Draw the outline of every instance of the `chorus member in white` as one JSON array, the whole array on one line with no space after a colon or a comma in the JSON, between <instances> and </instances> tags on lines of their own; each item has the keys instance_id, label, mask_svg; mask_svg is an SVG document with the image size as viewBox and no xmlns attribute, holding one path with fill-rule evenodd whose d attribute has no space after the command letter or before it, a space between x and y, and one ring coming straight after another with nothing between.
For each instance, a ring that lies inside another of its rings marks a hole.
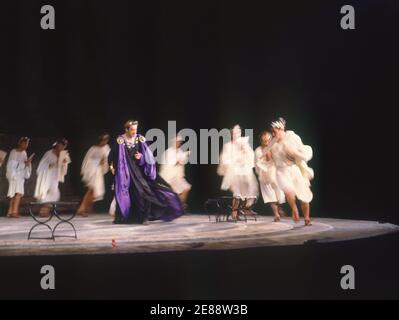
<instances>
[{"instance_id":1,"label":"chorus member in white","mask_svg":"<svg viewBox=\"0 0 399 320\"><path fill-rule=\"evenodd\" d=\"M100 136L97 144L91 147L88 151L83 161L81 169L82 180L87 187L87 191L77 212L79 216L87 217L92 208L93 202L99 201L103 199L105 192L104 175L109 171L108 158L110 150L109 142L110 136L105 133Z\"/></svg>"},{"instance_id":2,"label":"chorus member in white","mask_svg":"<svg viewBox=\"0 0 399 320\"><path fill-rule=\"evenodd\" d=\"M40 202L54 202L59 201L60 197L59 182L63 183L68 170L68 166L71 161L68 151L66 149L68 143L65 138L54 143L52 149L46 152L42 158L37 169L37 179L34 197ZM47 205L40 209L40 217L48 217L50 208Z\"/></svg>"},{"instance_id":3,"label":"chorus member in white","mask_svg":"<svg viewBox=\"0 0 399 320\"><path fill-rule=\"evenodd\" d=\"M297 198L300 202L305 221L305 225L311 225L310 214L310 202L312 201L313 195L310 189L310 180L314 178L313 170L307 166L307 162L312 158L313 153L311 147L303 144L301 138L292 131L285 131L286 123L282 117L277 120L272 122L271 126L274 137L270 147L271 154L276 166L276 178L279 188L284 191L287 201L291 208L294 221L299 221L299 212L296 203Z\"/></svg>"},{"instance_id":4,"label":"chorus member in white","mask_svg":"<svg viewBox=\"0 0 399 320\"><path fill-rule=\"evenodd\" d=\"M10 200L8 212L6 217L19 218L19 209L20 201L24 194L24 186L25 180L30 178L32 169L31 163L34 155L33 153L28 159L26 150L28 149L30 139L27 137L21 137L18 142L17 148L11 151L8 159L6 171L6 176L9 182L9 186L7 196Z\"/></svg>"},{"instance_id":5,"label":"chorus member in white","mask_svg":"<svg viewBox=\"0 0 399 320\"><path fill-rule=\"evenodd\" d=\"M223 178L221 188L223 190L229 190L233 193L232 210L232 218L237 221L238 217L238 208L241 200L245 200L246 204L244 210L245 213L251 213L250 209L254 203L259 193L258 188L258 184L253 170L255 166L255 161L254 152L249 143L249 137L241 137L241 129L238 124L231 129L231 140L224 145L219 159L218 174L224 177Z\"/></svg>"},{"instance_id":6,"label":"chorus member in white","mask_svg":"<svg viewBox=\"0 0 399 320\"><path fill-rule=\"evenodd\" d=\"M160 175L171 187L174 192L178 194L184 208L186 208L186 204L189 193L191 189L191 185L190 185L185 178L185 165L188 161L189 151L184 151L180 148L183 141L182 137L178 135L178 136L172 139L170 143L170 147L163 153L161 161L160 171Z\"/></svg>"},{"instance_id":7,"label":"chorus member in white","mask_svg":"<svg viewBox=\"0 0 399 320\"><path fill-rule=\"evenodd\" d=\"M263 200L265 204L269 203L274 215L274 221L276 222L280 221L281 217L280 215L281 211L279 204L285 203L285 196L283 191L278 187L276 179L276 168L273 160L272 160L270 151L266 150L272 138L271 132L267 131L263 131L260 135L260 141L261 145L255 149L255 161L256 171L258 175L259 179L261 192Z\"/></svg>"},{"instance_id":8,"label":"chorus member in white","mask_svg":"<svg viewBox=\"0 0 399 320\"><path fill-rule=\"evenodd\" d=\"M5 161L7 154L8 153L2 150L0 150L0 167L2 166Z\"/></svg>"}]
</instances>

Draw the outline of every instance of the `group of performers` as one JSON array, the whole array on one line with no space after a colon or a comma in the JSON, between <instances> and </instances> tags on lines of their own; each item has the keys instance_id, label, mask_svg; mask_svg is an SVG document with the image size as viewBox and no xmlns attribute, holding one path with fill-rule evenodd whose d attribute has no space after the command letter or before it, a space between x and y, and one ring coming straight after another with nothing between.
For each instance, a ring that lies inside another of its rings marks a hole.
<instances>
[{"instance_id":1,"label":"group of performers","mask_svg":"<svg viewBox=\"0 0 399 320\"><path fill-rule=\"evenodd\" d=\"M254 168L259 178L259 183L263 200L271 206L276 222L281 220L279 205L287 201L291 209L293 220L299 222L299 211L295 200L299 200L306 225L311 225L310 214L310 205L313 195L310 189L310 181L313 177L313 170L307 166L307 162L312 158L312 147L303 144L300 137L292 131L286 131L286 122L282 117L271 123L270 129L263 131L260 135L260 145L254 152L249 143L249 137L241 137L241 128L237 125L231 129L231 141L225 144L221 153L218 174L223 176L222 190L230 190L233 195L232 207L232 219L239 219L238 211L240 203L244 202L243 213L251 213L251 208L259 193L258 184L253 170Z\"/></svg>"},{"instance_id":2,"label":"group of performers","mask_svg":"<svg viewBox=\"0 0 399 320\"><path fill-rule=\"evenodd\" d=\"M182 138L178 136L171 140L169 148L163 153L159 175L157 172L155 159L146 141L145 137L138 133L138 121L127 121L124 126L124 133L117 137L116 141L109 146L110 137L107 133L101 135L97 144L89 149L83 161L81 169L82 180L87 188L77 212L81 217L87 217L95 201L103 200L105 192L104 175L110 170L114 177L114 198L109 212L114 215L114 223L133 223L146 224L152 220L171 221L185 213L187 199L191 186L185 179L184 167L188 160L188 153L181 150ZM231 218L239 221L239 205L244 202L243 213L252 213L251 209L259 194L259 185L264 202L270 204L276 221L280 221L281 204L287 201L290 206L294 221L299 221L299 212L295 200L300 201L306 225L311 225L309 204L313 198L310 188L310 181L313 177L313 170L306 165L312 156L312 149L302 143L300 137L293 132L285 130L286 124L284 119L280 118L271 123L271 128L260 133L260 145L255 151L251 148L248 137L242 137L241 128L237 125L231 129L231 140L224 145L220 157L218 172L223 178L221 189L230 191L233 195ZM59 183L64 181L71 160L67 150L68 142L65 138L53 143L52 148L44 154L37 169L37 178L34 197L43 204L39 214L42 218L50 215L48 203L60 201ZM17 147L10 152L7 163L6 174L9 184L7 196L10 200L7 216L11 218L19 218L19 206L21 198L24 194L24 182L31 177L33 153L29 158L26 151L29 145L29 138L23 137L18 142ZM259 184L253 170L258 174Z\"/></svg>"}]
</instances>

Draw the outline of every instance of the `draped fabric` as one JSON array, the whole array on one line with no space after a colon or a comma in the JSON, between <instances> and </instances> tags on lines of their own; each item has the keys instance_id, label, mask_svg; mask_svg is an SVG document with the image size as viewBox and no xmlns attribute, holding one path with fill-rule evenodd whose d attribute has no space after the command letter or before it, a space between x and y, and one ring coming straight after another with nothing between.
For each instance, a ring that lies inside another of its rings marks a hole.
<instances>
[{"instance_id":1,"label":"draped fabric","mask_svg":"<svg viewBox=\"0 0 399 320\"><path fill-rule=\"evenodd\" d=\"M155 220L160 219L166 221L170 221L182 215L183 210L178 196L162 178L157 175L155 160L151 151L146 143L137 139L137 143L131 144L121 136L116 140L118 141L112 148L109 157L109 162L115 167L115 198L116 204L115 223L141 223L147 220ZM134 156L136 152L140 152L142 156L140 160L136 160ZM139 139L142 135L137 135Z\"/></svg>"},{"instance_id":2,"label":"draped fabric","mask_svg":"<svg viewBox=\"0 0 399 320\"><path fill-rule=\"evenodd\" d=\"M92 190L93 192L94 201L98 201L103 199L105 193L104 176L108 171L109 169L107 158L110 151L109 144L101 147L96 145L91 147L88 151L83 161L81 169L82 180L88 188Z\"/></svg>"}]
</instances>

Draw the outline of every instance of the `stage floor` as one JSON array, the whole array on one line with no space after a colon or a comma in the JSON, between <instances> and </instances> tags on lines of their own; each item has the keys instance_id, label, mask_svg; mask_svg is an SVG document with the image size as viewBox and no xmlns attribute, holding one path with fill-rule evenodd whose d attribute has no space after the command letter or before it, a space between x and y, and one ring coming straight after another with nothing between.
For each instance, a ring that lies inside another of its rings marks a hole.
<instances>
[{"instance_id":1,"label":"stage floor","mask_svg":"<svg viewBox=\"0 0 399 320\"><path fill-rule=\"evenodd\" d=\"M272 216L259 216L258 221L222 222L210 222L207 215L186 215L172 222L153 221L148 225L114 225L110 216L106 214L94 214L87 218L76 217L73 221L77 231L78 239L70 238L56 238L56 240L27 240L28 231L34 223L32 217L23 217L19 219L0 218L0 256L47 255L104 254L197 250L220 250L270 246L301 245L311 240L321 242L340 241L371 237L399 231L399 226L387 223L381 223L370 221L349 220L322 218L314 218L312 226L305 227L303 221L296 224L288 217L277 223L273 222ZM31 236L40 237L49 236L49 230L43 227L35 229ZM72 235L73 231L66 225L57 229L57 234ZM57 221L51 221L49 225L54 225Z\"/></svg>"}]
</instances>

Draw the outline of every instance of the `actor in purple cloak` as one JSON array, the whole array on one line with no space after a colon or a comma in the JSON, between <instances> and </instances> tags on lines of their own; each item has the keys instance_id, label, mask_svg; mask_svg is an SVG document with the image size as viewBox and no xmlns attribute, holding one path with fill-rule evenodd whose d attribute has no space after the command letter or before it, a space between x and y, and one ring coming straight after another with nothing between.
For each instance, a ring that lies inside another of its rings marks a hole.
<instances>
[{"instance_id":1,"label":"actor in purple cloak","mask_svg":"<svg viewBox=\"0 0 399 320\"><path fill-rule=\"evenodd\" d=\"M125 125L125 133L117 138L116 142L112 147L109 157L110 168L114 175L114 188L116 204L115 218L114 223L137 223L146 224L148 220L159 220L170 221L180 216L184 213L181 203L178 196L162 178L157 175L155 160L151 151L145 141L145 137L137 133L138 121L128 121Z\"/></svg>"}]
</instances>

